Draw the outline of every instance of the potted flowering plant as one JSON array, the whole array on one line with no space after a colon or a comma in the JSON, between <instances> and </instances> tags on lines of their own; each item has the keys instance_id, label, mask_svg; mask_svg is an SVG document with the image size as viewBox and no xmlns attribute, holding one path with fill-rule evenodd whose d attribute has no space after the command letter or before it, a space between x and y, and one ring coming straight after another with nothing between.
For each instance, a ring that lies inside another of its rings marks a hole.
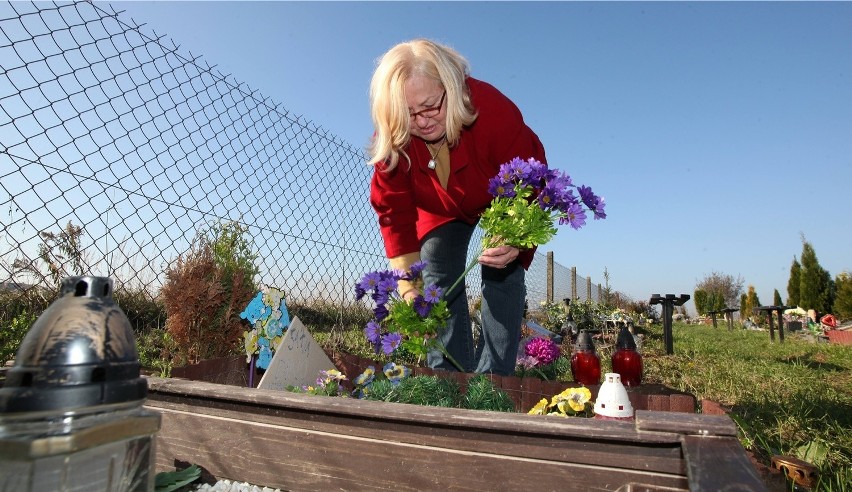
<instances>
[{"instance_id":1,"label":"potted flowering plant","mask_svg":"<svg viewBox=\"0 0 852 492\"><path fill-rule=\"evenodd\" d=\"M503 245L529 249L548 242L557 233L556 224L567 224L577 230L585 224L587 209L593 213L595 219L605 219L605 202L588 187L574 185L570 177L560 171L551 169L533 158L526 160L516 158L501 166L497 175L489 181L489 192L495 197L482 215L479 224L483 230L482 249ZM418 356L426 355L431 349L437 349L461 371L461 366L450 356L437 338L438 332L445 327L449 314L444 297L463 281L469 271L478 263L476 254L461 276L445 291L434 285L425 286L422 293L410 303L404 300L397 291L398 280L419 281L425 262L419 262L412 266L409 272L381 271L367 273L356 285L356 298L360 300L369 293L375 304L373 311L376 317L365 326L364 333L375 349L389 355L401 347Z\"/></svg>"},{"instance_id":2,"label":"potted flowering plant","mask_svg":"<svg viewBox=\"0 0 852 492\"><path fill-rule=\"evenodd\" d=\"M544 380L553 379L558 371L557 363L561 355L561 351L560 346L548 338L542 337L535 337L528 340L524 345L524 356L517 359L516 374L521 377L525 376L527 372L533 372L539 376Z\"/></svg>"},{"instance_id":3,"label":"potted flowering plant","mask_svg":"<svg viewBox=\"0 0 852 492\"><path fill-rule=\"evenodd\" d=\"M562 392L552 397L550 401L545 398L542 399L527 413L533 415L553 415L565 417L572 416L591 417L595 414L593 413L594 405L591 401L591 393L589 389L585 387L574 387L566 389Z\"/></svg>"}]
</instances>

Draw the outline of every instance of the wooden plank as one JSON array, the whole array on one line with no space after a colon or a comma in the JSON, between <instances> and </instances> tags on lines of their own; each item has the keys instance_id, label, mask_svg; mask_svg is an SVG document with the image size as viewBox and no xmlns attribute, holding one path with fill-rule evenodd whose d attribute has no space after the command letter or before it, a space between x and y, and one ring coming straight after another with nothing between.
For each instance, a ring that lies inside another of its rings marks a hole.
<instances>
[{"instance_id":1,"label":"wooden plank","mask_svg":"<svg viewBox=\"0 0 852 492\"><path fill-rule=\"evenodd\" d=\"M494 432L515 433L519 427L526 431L547 435L571 437L607 438L637 442L679 443L678 436L670 433L645 433L640 437L635 431L633 424L626 422L601 421L593 419L546 417L510 413L423 406L352 399L322 397L281 391L253 389L202 382L150 377L148 381L149 389L148 405L155 405L157 401L193 402L197 405L214 408L223 406L228 402L243 406L261 414L285 412L293 418L302 418L314 421L335 420L345 417L370 421L371 425L380 425L381 420L408 424L471 429L487 429Z\"/></svg>"},{"instance_id":2,"label":"wooden plank","mask_svg":"<svg viewBox=\"0 0 852 492\"><path fill-rule=\"evenodd\" d=\"M263 423L326 432L372 437L380 433L384 438L416 445L438 445L442 443L467 451L485 451L510 440L513 455L524 457L574 460L591 464L618 460L625 466L685 475L677 434L645 435L641 441L632 424L627 422L605 422L592 419L549 417L397 404L274 392L271 396L288 400L294 397L308 402L308 411L295 410L293 405L276 405L273 398L267 405L258 406L198 395L193 398L177 395L169 395L155 389L149 396L148 405L152 409L172 408L177 410L230 418L241 418ZM245 388L226 388L201 382L202 386L229 394L249 393L256 398L259 391ZM198 382L180 382L181 387L198 389ZM608 435L609 442L604 448L597 443ZM352 408L366 405L366 411L353 413ZM649 450L649 444L659 444Z\"/></svg>"},{"instance_id":3,"label":"wooden plank","mask_svg":"<svg viewBox=\"0 0 852 492\"><path fill-rule=\"evenodd\" d=\"M642 431L673 432L681 434L689 434L707 436L736 436L738 431L732 419L726 415L710 415L667 412L657 412L637 410L635 413L636 429Z\"/></svg>"},{"instance_id":4,"label":"wooden plank","mask_svg":"<svg viewBox=\"0 0 852 492\"><path fill-rule=\"evenodd\" d=\"M261 415L238 409L228 409L221 407L211 409L188 405L171 405L155 401L149 403L148 409L171 410L216 418L251 421L259 424L333 434L337 433L355 437L374 438L416 446L445 447L467 452L489 453L496 448L503 448L505 453L520 458L555 460L589 464L614 462L623 467L681 475L685 476L686 472L682 459L679 442L675 442L651 447L643 443L626 443L614 440L604 442L586 435L572 438L528 433L521 428L513 431L491 431L453 426L399 424L390 419L382 418L378 415L369 421L344 418L328 421L319 420L306 421L282 415ZM537 417L550 421L552 425L558 425L565 419L554 417Z\"/></svg>"},{"instance_id":5,"label":"wooden plank","mask_svg":"<svg viewBox=\"0 0 852 492\"><path fill-rule=\"evenodd\" d=\"M193 413L163 409L163 426L157 438L157 470L173 469L175 461L197 463L216 477L244 481L290 490L422 490L487 490L497 488L503 490L613 490L628 482L686 490L686 476L598 465L588 465L545 459L530 459L504 454L502 446L492 446L492 452L469 452L442 446L414 445L380 439L283 427L231 418L207 416Z\"/></svg>"},{"instance_id":6,"label":"wooden plank","mask_svg":"<svg viewBox=\"0 0 852 492\"><path fill-rule=\"evenodd\" d=\"M756 492L768 490L749 460L738 440L734 437L715 437L683 436L683 449L687 464L689 484L690 490L702 491L707 490L734 490L746 492Z\"/></svg>"}]
</instances>

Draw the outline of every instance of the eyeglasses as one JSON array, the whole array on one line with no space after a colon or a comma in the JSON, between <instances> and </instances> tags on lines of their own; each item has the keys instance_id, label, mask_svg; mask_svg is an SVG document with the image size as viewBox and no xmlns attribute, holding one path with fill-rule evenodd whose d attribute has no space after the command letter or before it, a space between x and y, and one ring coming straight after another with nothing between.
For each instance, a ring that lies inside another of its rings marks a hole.
<instances>
[{"instance_id":1,"label":"eyeglasses","mask_svg":"<svg viewBox=\"0 0 852 492\"><path fill-rule=\"evenodd\" d=\"M446 90L444 90L439 103L435 106L426 108L420 111L414 113L410 113L410 117L413 121L419 116L426 118L430 118L436 116L441 111L445 98L446 94Z\"/></svg>"}]
</instances>

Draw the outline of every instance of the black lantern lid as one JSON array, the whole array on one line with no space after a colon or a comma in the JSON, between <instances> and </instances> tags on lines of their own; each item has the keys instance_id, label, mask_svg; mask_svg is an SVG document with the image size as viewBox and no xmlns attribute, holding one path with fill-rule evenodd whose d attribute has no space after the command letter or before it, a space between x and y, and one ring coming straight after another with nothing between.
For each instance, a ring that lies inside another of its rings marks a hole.
<instances>
[{"instance_id":1,"label":"black lantern lid","mask_svg":"<svg viewBox=\"0 0 852 492\"><path fill-rule=\"evenodd\" d=\"M616 349L623 350L636 350L637 348L635 341L632 334L628 330L627 326L622 326L616 341Z\"/></svg>"},{"instance_id":2,"label":"black lantern lid","mask_svg":"<svg viewBox=\"0 0 852 492\"><path fill-rule=\"evenodd\" d=\"M63 279L60 297L45 310L29 330L17 353L14 366L8 371L5 385L0 391L0 412L68 411L101 405L123 403L144 399L147 394L147 382L141 375L132 329L127 316L112 300L112 280L105 277L83 276Z\"/></svg>"},{"instance_id":3,"label":"black lantern lid","mask_svg":"<svg viewBox=\"0 0 852 492\"><path fill-rule=\"evenodd\" d=\"M578 351L586 351L595 352L595 347L593 342L592 337L586 330L581 330L578 336L575 348Z\"/></svg>"}]
</instances>

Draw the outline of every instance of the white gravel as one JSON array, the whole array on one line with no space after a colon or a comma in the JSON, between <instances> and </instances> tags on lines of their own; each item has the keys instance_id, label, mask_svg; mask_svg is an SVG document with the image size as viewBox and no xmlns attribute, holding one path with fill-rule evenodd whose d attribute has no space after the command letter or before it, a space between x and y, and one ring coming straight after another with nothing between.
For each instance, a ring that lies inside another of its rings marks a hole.
<instances>
[{"instance_id":1,"label":"white gravel","mask_svg":"<svg viewBox=\"0 0 852 492\"><path fill-rule=\"evenodd\" d=\"M256 485L252 485L248 483L231 482L230 480L222 480L214 484L202 484L195 489L196 491L211 492L282 492L281 489L275 489L267 487L261 487Z\"/></svg>"}]
</instances>

